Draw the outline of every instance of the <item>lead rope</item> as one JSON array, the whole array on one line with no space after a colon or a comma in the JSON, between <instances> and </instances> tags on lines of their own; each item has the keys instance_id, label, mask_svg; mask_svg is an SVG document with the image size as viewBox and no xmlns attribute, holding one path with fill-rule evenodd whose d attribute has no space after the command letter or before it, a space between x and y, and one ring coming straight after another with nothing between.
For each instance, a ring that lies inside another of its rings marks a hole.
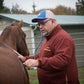
<instances>
[{"instance_id":1,"label":"lead rope","mask_svg":"<svg viewBox=\"0 0 84 84\"><path fill-rule=\"evenodd\" d=\"M50 30L50 31L43 35L41 33L41 40L40 41L35 49L34 54L34 59L36 59L36 52L43 40L46 35L51 31L54 26L53 24L52 27Z\"/></svg>"},{"instance_id":2,"label":"lead rope","mask_svg":"<svg viewBox=\"0 0 84 84\"><path fill-rule=\"evenodd\" d=\"M41 39L36 48L35 47L34 55L34 59L36 59L36 52L42 42L44 38L48 33L48 31L45 35L41 35Z\"/></svg>"}]
</instances>

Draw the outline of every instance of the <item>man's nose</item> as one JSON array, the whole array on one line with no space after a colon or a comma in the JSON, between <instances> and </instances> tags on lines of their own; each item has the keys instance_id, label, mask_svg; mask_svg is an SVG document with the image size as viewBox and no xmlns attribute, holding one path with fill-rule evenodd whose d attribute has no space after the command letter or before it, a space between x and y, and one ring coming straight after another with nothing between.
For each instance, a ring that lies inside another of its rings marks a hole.
<instances>
[{"instance_id":1,"label":"man's nose","mask_svg":"<svg viewBox=\"0 0 84 84\"><path fill-rule=\"evenodd\" d=\"M41 29L44 27L40 24L39 27Z\"/></svg>"}]
</instances>

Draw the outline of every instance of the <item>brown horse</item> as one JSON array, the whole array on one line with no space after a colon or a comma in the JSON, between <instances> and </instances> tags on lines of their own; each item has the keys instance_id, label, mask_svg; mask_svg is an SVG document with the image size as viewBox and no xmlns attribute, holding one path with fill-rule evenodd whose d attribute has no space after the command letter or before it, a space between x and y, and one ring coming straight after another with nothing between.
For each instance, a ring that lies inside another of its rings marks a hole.
<instances>
[{"instance_id":1,"label":"brown horse","mask_svg":"<svg viewBox=\"0 0 84 84\"><path fill-rule=\"evenodd\" d=\"M29 53L25 40L25 36L26 36L22 30L21 28L23 24L23 21L21 21L18 23L17 24L14 20L13 23L7 27L5 28L0 37L0 84L29 84L29 78L27 74L27 72L24 67L22 63L18 58L17 53L16 55L13 51L13 49L15 50L24 56L30 55L29 54Z\"/></svg>"}]
</instances>

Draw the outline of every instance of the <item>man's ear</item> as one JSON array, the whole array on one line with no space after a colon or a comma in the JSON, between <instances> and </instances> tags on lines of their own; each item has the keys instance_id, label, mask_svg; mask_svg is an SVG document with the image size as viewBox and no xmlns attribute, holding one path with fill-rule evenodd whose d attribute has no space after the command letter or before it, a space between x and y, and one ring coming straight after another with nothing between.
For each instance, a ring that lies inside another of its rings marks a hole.
<instances>
[{"instance_id":1,"label":"man's ear","mask_svg":"<svg viewBox=\"0 0 84 84\"><path fill-rule=\"evenodd\" d=\"M57 21L54 19L52 19L52 23L55 23Z\"/></svg>"}]
</instances>

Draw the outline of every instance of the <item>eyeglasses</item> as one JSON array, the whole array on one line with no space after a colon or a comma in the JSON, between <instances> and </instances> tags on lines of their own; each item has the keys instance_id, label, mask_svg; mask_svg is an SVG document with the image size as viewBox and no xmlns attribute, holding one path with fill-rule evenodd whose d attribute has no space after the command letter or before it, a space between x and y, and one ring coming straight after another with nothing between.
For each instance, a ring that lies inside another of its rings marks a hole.
<instances>
[{"instance_id":1,"label":"eyeglasses","mask_svg":"<svg viewBox=\"0 0 84 84\"><path fill-rule=\"evenodd\" d=\"M41 24L42 26L46 24L44 23L46 23L52 19L50 19L43 21L40 22L35 26L40 27Z\"/></svg>"}]
</instances>

